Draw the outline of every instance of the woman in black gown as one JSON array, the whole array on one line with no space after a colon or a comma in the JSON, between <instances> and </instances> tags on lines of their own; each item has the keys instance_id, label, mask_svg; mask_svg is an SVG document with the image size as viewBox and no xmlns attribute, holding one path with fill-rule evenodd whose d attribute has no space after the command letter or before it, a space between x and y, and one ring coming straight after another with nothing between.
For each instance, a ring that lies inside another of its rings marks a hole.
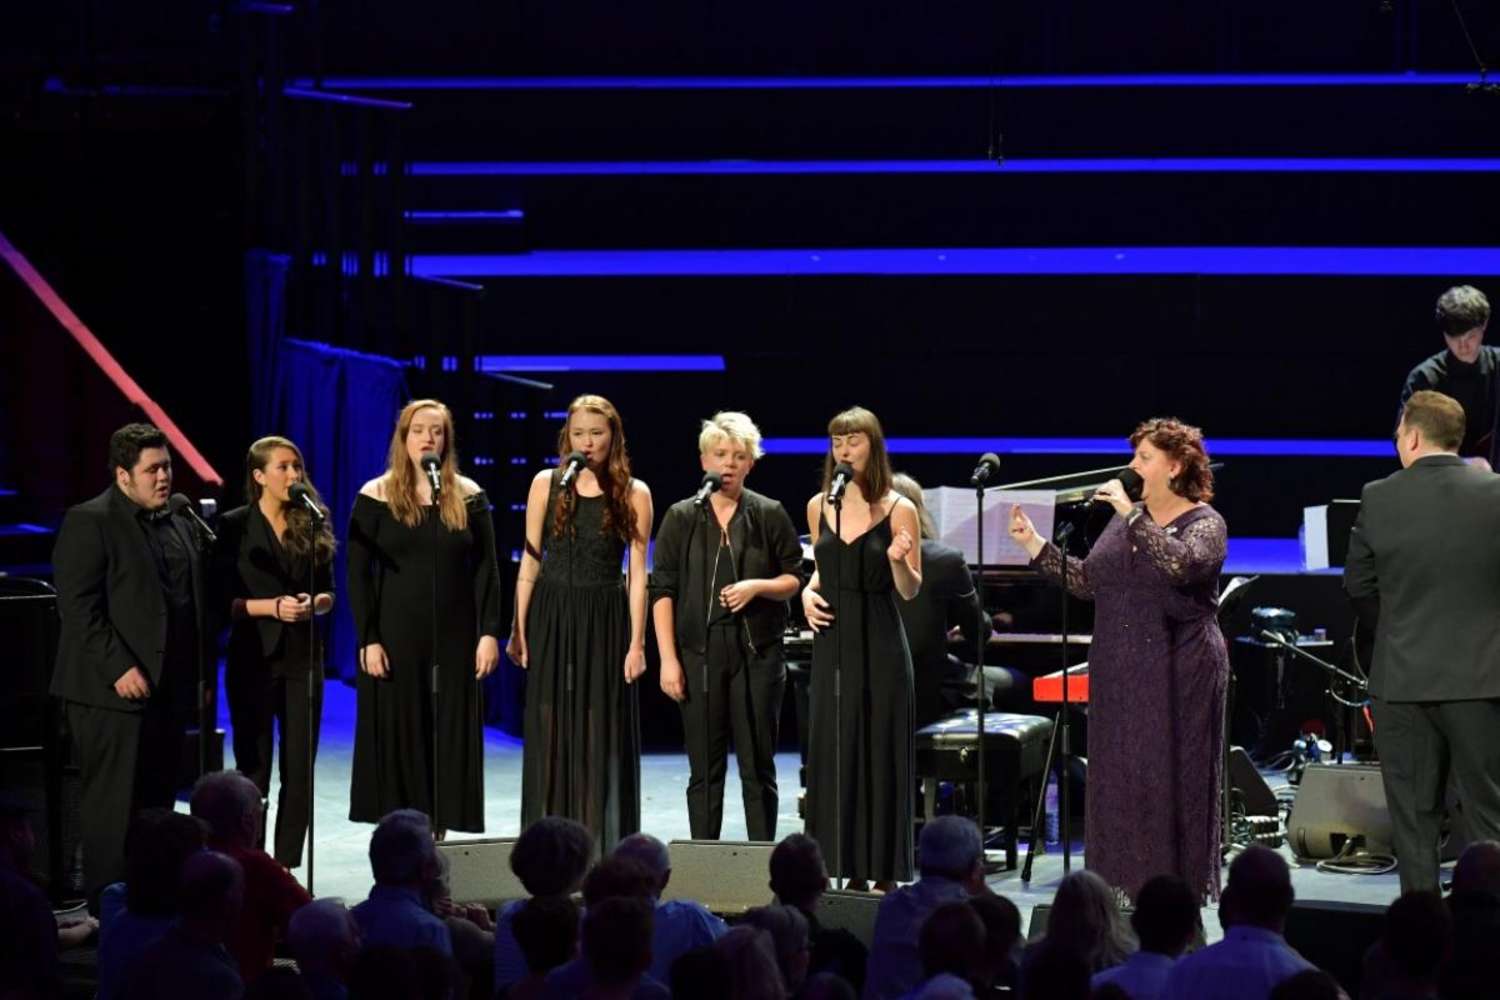
<instances>
[{"instance_id":1,"label":"woman in black gown","mask_svg":"<svg viewBox=\"0 0 1500 1000\"><path fill-rule=\"evenodd\" d=\"M831 875L851 878L856 889L872 878L885 887L912 877L914 716L913 667L895 596L911 600L921 588L920 528L914 506L891 489L892 472L879 421L869 410L854 406L829 422L830 448L826 456L822 491L809 500L806 513L818 567L802 596L804 612L815 635L811 687L811 722L807 766L807 831L821 843ZM853 478L842 498L841 513L826 501L838 463L853 468Z\"/></svg>"},{"instance_id":2,"label":"woman in black gown","mask_svg":"<svg viewBox=\"0 0 1500 1000\"><path fill-rule=\"evenodd\" d=\"M273 849L275 859L290 869L300 865L310 806L309 772L316 750L324 683L321 648L314 653L309 644L309 617L326 614L334 604L331 563L336 543L323 505L306 474L300 449L287 438L269 435L251 444L246 459L245 505L222 515L216 552L216 581L229 605L231 628L227 650L225 679L237 767L255 782L264 798L269 792L274 724L279 733L279 787ZM307 507L292 501L290 488L300 482L324 515L318 520Z\"/></svg>"},{"instance_id":3,"label":"woman in black gown","mask_svg":"<svg viewBox=\"0 0 1500 1000\"><path fill-rule=\"evenodd\" d=\"M475 482L459 474L450 411L435 399L409 402L398 418L385 474L365 484L356 500L350 524L348 582L359 647L358 710L351 790L351 821L376 822L393 809L414 808L429 813L435 830L483 831L483 740L479 683L497 666L501 633L500 591L490 502ZM419 459L429 451L440 459L438 503ZM436 776L434 772L433 664L437 671Z\"/></svg>"},{"instance_id":4,"label":"woman in black gown","mask_svg":"<svg viewBox=\"0 0 1500 1000\"><path fill-rule=\"evenodd\" d=\"M568 817L588 826L605 852L640 827L639 720L635 681L645 672L646 548L653 517L650 492L645 483L631 476L621 419L609 400L588 394L573 401L559 439L559 467L538 473L529 487L526 516L526 545L518 572L515 621L507 652L514 663L528 670L524 730L522 827L548 815ZM566 487L561 484L569 453L581 452L585 463ZM628 570L622 586L621 564L628 548Z\"/></svg>"}]
</instances>

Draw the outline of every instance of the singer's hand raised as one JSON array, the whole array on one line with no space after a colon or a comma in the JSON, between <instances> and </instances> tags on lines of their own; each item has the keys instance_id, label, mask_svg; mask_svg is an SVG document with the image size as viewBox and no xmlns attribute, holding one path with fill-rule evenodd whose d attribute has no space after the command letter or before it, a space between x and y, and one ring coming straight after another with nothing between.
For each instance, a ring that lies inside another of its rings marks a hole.
<instances>
[{"instance_id":1,"label":"singer's hand raised","mask_svg":"<svg viewBox=\"0 0 1500 1000\"><path fill-rule=\"evenodd\" d=\"M644 674L646 667L645 649L632 647L627 653L624 663L624 676L627 684L631 684Z\"/></svg>"},{"instance_id":2,"label":"singer's hand raised","mask_svg":"<svg viewBox=\"0 0 1500 1000\"><path fill-rule=\"evenodd\" d=\"M720 604L733 613L738 613L759 594L759 581L741 581L721 589L719 597Z\"/></svg>"},{"instance_id":3,"label":"singer's hand raised","mask_svg":"<svg viewBox=\"0 0 1500 1000\"><path fill-rule=\"evenodd\" d=\"M382 644L374 643L362 647L359 652L359 664L362 671L377 679L389 678L390 670L387 656Z\"/></svg>"},{"instance_id":4,"label":"singer's hand raised","mask_svg":"<svg viewBox=\"0 0 1500 1000\"><path fill-rule=\"evenodd\" d=\"M903 561L912 550L914 546L913 538L907 529L902 528L897 531L887 551L888 558L893 562Z\"/></svg>"},{"instance_id":5,"label":"singer's hand raised","mask_svg":"<svg viewBox=\"0 0 1500 1000\"><path fill-rule=\"evenodd\" d=\"M1129 516L1133 509L1133 504L1126 494L1124 486L1119 479L1111 479L1096 490L1093 499L1107 503L1122 517Z\"/></svg>"},{"instance_id":6,"label":"singer's hand raised","mask_svg":"<svg viewBox=\"0 0 1500 1000\"><path fill-rule=\"evenodd\" d=\"M1031 558L1035 558L1045 544L1036 531L1034 524L1019 504L1013 504L1009 521L1008 532L1011 538L1026 551Z\"/></svg>"},{"instance_id":7,"label":"singer's hand raised","mask_svg":"<svg viewBox=\"0 0 1500 1000\"><path fill-rule=\"evenodd\" d=\"M520 668L525 669L529 668L527 642L525 636L517 632L513 632L506 647L506 653L509 659Z\"/></svg>"},{"instance_id":8,"label":"singer's hand raised","mask_svg":"<svg viewBox=\"0 0 1500 1000\"><path fill-rule=\"evenodd\" d=\"M815 633L820 632L832 625L834 621L834 616L830 605L817 591L807 587L802 594L802 601L805 617L810 627Z\"/></svg>"},{"instance_id":9,"label":"singer's hand raised","mask_svg":"<svg viewBox=\"0 0 1500 1000\"><path fill-rule=\"evenodd\" d=\"M499 660L499 646L498 641L494 636L482 635L477 643L475 655L475 670L476 678L481 679L485 678L495 670Z\"/></svg>"}]
</instances>

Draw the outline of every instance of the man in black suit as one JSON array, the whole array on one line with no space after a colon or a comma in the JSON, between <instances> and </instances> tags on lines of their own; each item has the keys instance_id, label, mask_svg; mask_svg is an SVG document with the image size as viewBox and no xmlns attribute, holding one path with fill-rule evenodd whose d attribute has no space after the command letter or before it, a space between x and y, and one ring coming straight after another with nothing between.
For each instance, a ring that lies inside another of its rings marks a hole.
<instances>
[{"instance_id":1,"label":"man in black suit","mask_svg":"<svg viewBox=\"0 0 1500 1000\"><path fill-rule=\"evenodd\" d=\"M138 808L173 805L184 718L193 706L201 642L208 638L203 618L205 575L202 545L189 525L170 515L172 468L165 435L151 424L130 424L111 435L109 463L114 483L98 496L67 511L52 554L63 628L50 692L64 701L80 769L85 880L91 904L103 887L124 877L123 842L130 818Z\"/></svg>"},{"instance_id":2,"label":"man in black suit","mask_svg":"<svg viewBox=\"0 0 1500 1000\"><path fill-rule=\"evenodd\" d=\"M1439 837L1450 768L1474 839L1500 839L1500 476L1468 466L1457 453L1464 436L1465 414L1457 400L1426 389L1407 399L1395 441L1403 469L1364 488L1360 513L1350 539L1343 582L1361 620L1375 631L1376 640L1369 689L1403 892L1439 888Z\"/></svg>"}]
</instances>

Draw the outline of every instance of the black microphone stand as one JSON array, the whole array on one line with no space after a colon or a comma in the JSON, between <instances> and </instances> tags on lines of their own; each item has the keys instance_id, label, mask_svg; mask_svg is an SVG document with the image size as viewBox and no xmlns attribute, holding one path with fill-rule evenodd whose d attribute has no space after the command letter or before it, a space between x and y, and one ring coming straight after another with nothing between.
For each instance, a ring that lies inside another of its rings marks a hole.
<instances>
[{"instance_id":1,"label":"black microphone stand","mask_svg":"<svg viewBox=\"0 0 1500 1000\"><path fill-rule=\"evenodd\" d=\"M706 583L706 594L704 646L701 673L703 697L702 708L702 735L701 744L703 819L705 834L711 823L711 799L710 786L711 782L710 742L709 726L711 715L709 708L709 673L708 660L713 602L713 589L717 579L717 565L718 553L716 540L716 554L713 568ZM704 518L705 544L711 536L709 532L715 525L716 517L712 517L711 502L706 495L700 507Z\"/></svg>"},{"instance_id":2,"label":"black microphone stand","mask_svg":"<svg viewBox=\"0 0 1500 1000\"><path fill-rule=\"evenodd\" d=\"M430 688L432 760L431 764L432 786L432 827L435 832L443 829L439 819L440 777L441 772L439 749L440 671L438 645L438 570L437 566L439 545L435 543L432 549L430 582L431 604L431 669ZM435 542L441 542L441 481L436 476L432 486L431 524Z\"/></svg>"},{"instance_id":3,"label":"black microphone stand","mask_svg":"<svg viewBox=\"0 0 1500 1000\"><path fill-rule=\"evenodd\" d=\"M984 566L984 504L986 488L983 481L976 476L975 488L978 514L976 532L976 607L975 636L977 653L976 672L976 733L977 773L976 777L977 821L981 839L981 861L986 860L985 846L987 842L986 823L986 802L987 798L985 726L988 703L984 665L985 660L983 582ZM935 817L925 817L929 822Z\"/></svg>"},{"instance_id":4,"label":"black microphone stand","mask_svg":"<svg viewBox=\"0 0 1500 1000\"><path fill-rule=\"evenodd\" d=\"M842 644L840 635L835 635L833 644L835 724L835 738L834 753L836 784L835 833L837 845L837 874L835 878L835 888L839 888L839 880L846 872L845 844L842 837L843 787L844 773L842 767ZM834 603L835 616L841 603L843 587L843 542L841 528L842 502L843 494L842 490L831 497L835 513L835 536L839 543L836 549L839 559L836 590L839 600ZM837 619L832 627L837 628Z\"/></svg>"},{"instance_id":5,"label":"black microphone stand","mask_svg":"<svg viewBox=\"0 0 1500 1000\"><path fill-rule=\"evenodd\" d=\"M1069 673L1069 637L1068 616L1069 602L1068 579L1068 548L1073 526L1070 521L1056 535L1060 556L1061 590L1061 616L1060 625L1062 676L1061 684L1062 704L1060 713L1059 804L1059 828L1063 852L1063 871L1065 876L1071 872L1071 824L1070 791L1071 745Z\"/></svg>"},{"instance_id":6,"label":"black microphone stand","mask_svg":"<svg viewBox=\"0 0 1500 1000\"><path fill-rule=\"evenodd\" d=\"M308 638L309 642L306 708L307 712L307 797L306 801L307 823L307 842L306 888L310 896L314 894L315 766L316 743L319 726L316 686L322 679L322 666L317 640L317 603L318 599L316 549L309 558L308 575L310 602L308 625ZM314 515L313 526L318 528L324 518Z\"/></svg>"},{"instance_id":7,"label":"black microphone stand","mask_svg":"<svg viewBox=\"0 0 1500 1000\"><path fill-rule=\"evenodd\" d=\"M195 605L195 615L199 627L195 628L195 659L197 670L196 702L198 777L208 773L209 742L214 731L214 721L209 715L209 691L208 668L205 653L205 638L202 634L206 618L202 610ZM180 510L194 526L201 546L211 549L217 545L217 535L202 517L194 510L190 502Z\"/></svg>"}]
</instances>

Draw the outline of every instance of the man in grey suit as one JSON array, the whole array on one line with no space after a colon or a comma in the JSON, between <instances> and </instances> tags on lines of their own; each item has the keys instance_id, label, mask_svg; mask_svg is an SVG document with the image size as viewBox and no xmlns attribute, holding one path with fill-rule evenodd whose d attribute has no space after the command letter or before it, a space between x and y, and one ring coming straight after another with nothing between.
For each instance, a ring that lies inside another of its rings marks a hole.
<instances>
[{"instance_id":1,"label":"man in grey suit","mask_svg":"<svg viewBox=\"0 0 1500 1000\"><path fill-rule=\"evenodd\" d=\"M1464 410L1452 397L1426 390L1413 393L1406 403L1395 440L1403 470L1365 486L1346 561L1344 585L1362 622L1374 629L1376 640L1369 690L1403 891L1439 889L1439 831L1448 776L1453 775L1471 834L1477 839L1500 838L1500 476L1468 466L1457 454L1465 428Z\"/></svg>"}]
</instances>

